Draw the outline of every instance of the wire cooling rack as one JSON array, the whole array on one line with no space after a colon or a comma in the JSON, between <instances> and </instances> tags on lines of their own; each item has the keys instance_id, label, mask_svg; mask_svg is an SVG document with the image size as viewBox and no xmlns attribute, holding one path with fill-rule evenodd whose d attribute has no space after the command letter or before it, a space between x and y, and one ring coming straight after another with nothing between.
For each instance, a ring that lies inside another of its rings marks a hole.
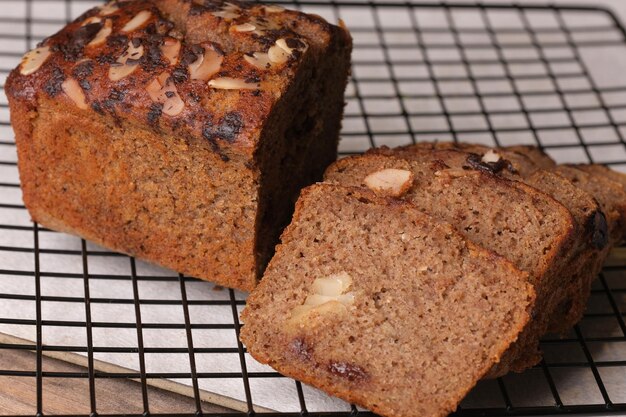
<instances>
[{"instance_id":1,"label":"wire cooling rack","mask_svg":"<svg viewBox=\"0 0 626 417\"><path fill-rule=\"evenodd\" d=\"M342 17L351 29L355 41L353 78L348 88L346 113L340 148L342 154L361 152L372 146L394 146L421 140L462 140L495 145L527 143L543 146L557 161L605 163L626 171L626 47L626 31L612 12L596 7L477 5L445 3L430 4L355 2L293 2L289 4L335 21ZM105 415L98 388L106 380L129 380L140 385L139 409L125 409L125 415L155 415L149 384L184 393L194 398L188 410L165 410L163 415L211 415L202 401L207 399L231 406L240 414L276 414L264 408L253 409L260 400L259 387L284 381L271 400L293 404L283 410L292 415L349 415L370 414L351 406L320 400L322 394L256 364L237 340L240 325L237 315L245 303L245 296L232 290L213 291L213 286L104 250L79 239L50 231L31 223L21 201L13 136L10 126L6 99L2 93L0 105L0 329L14 338L0 338L0 388L21 379L32 381L33 403L26 415L49 415L47 389L53 385L84 381L86 390L71 402L80 406L66 413L78 415ZM564 338L548 337L541 343L545 356L541 364L522 374L482 382L467 398L455 415L543 415L573 413L605 414L626 411L626 262L620 247L595 283L586 317ZM0 84L27 49L96 2L38 0L0 0ZM230 402L222 396L205 396L212 383L215 390L232 383L240 390L238 402ZM81 363L86 367L65 371L47 369L45 358L50 356ZM32 361L19 365L4 359L3 352L34 352ZM117 354L134 358L133 367L107 366ZM216 357L231 367L210 368L205 359ZM115 334L130 334L134 343L115 344ZM183 362L185 368L165 369L157 365ZM18 415L17 409L0 409L0 414ZM69 344L62 343L69 334L81 334ZM121 286L127 289L127 296L119 296ZM57 316L78 309L78 314ZM165 315L169 320L152 321Z\"/></svg>"}]
</instances>

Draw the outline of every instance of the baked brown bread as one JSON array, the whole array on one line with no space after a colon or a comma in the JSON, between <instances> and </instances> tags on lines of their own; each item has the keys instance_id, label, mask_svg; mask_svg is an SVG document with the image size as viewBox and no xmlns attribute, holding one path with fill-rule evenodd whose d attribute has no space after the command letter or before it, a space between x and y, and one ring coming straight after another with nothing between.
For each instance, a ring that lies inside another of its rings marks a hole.
<instances>
[{"instance_id":1,"label":"baked brown bread","mask_svg":"<svg viewBox=\"0 0 626 417\"><path fill-rule=\"evenodd\" d=\"M531 147L524 146L494 149L477 144L444 142L436 143L425 142L392 149L384 148L371 149L368 153L384 154L422 161L440 160L452 167L468 169L479 169L489 173L525 183L553 197L562 204L571 212L575 225L574 241L569 252L562 261L564 269L558 273L562 283L553 291L557 306L555 311L549 313L543 308L543 314L550 318L549 331L561 333L568 331L582 316L589 296L592 278L597 276L612 244L621 239L622 230L620 224L618 212L614 210L609 213L608 226L603 208L589 192L598 192L576 182L575 178L568 179L554 171L562 169L544 153ZM620 202L620 197L610 197L606 196L604 200L614 198ZM491 158L492 162L483 162L485 158ZM598 182L606 182L604 178L599 178ZM532 365L531 361L526 361L528 365Z\"/></svg>"},{"instance_id":2,"label":"baked brown bread","mask_svg":"<svg viewBox=\"0 0 626 417\"><path fill-rule=\"evenodd\" d=\"M6 85L16 139L24 201L34 221L52 229L73 233L100 244L194 276L244 290L252 290L277 241L281 229L288 223L299 189L321 178L324 168L335 159L344 100L343 94L350 68L351 39L346 29L328 24L323 18L273 6L216 0L140 0L129 2L115 1L87 12L26 54L20 66L10 73Z\"/></svg>"},{"instance_id":3,"label":"baked brown bread","mask_svg":"<svg viewBox=\"0 0 626 417\"><path fill-rule=\"evenodd\" d=\"M525 184L496 176L484 171L447 165L455 162L452 157L447 161L428 159L414 153L415 159L370 153L366 155L344 158L329 167L325 174L325 180L347 186L372 187L371 178L390 169L412 172L414 180L404 193L394 195L412 203L424 212L450 223L471 241L505 257L520 269L529 273L537 294L537 299L532 321L491 372L489 376L499 376L511 371L521 371L537 363L541 358L539 350L539 338L546 333L552 312L562 300L562 272L569 258L576 237L573 232L575 224L568 210L552 198ZM459 152L446 150L451 155L468 156Z\"/></svg>"},{"instance_id":4,"label":"baked brown bread","mask_svg":"<svg viewBox=\"0 0 626 417\"><path fill-rule=\"evenodd\" d=\"M626 174L611 169L604 165L596 164L577 164L572 166L585 171L591 174L603 176L607 177L616 182L621 184L626 191Z\"/></svg>"},{"instance_id":5,"label":"baked brown bread","mask_svg":"<svg viewBox=\"0 0 626 417\"><path fill-rule=\"evenodd\" d=\"M288 226L260 284L251 295L243 312L241 337L249 353L260 362L269 364L280 372L387 417L421 416L442 417L453 411L464 396L501 356L529 319L534 293L527 276L503 258L470 242L449 225L423 213L409 203L376 196L368 190L321 184L305 188L298 202L292 223Z\"/></svg>"}]
</instances>

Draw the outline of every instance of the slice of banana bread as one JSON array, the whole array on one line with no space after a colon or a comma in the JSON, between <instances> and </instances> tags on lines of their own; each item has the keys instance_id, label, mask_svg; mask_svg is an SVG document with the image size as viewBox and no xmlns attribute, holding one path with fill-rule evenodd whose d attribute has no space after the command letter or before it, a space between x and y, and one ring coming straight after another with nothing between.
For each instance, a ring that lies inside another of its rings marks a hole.
<instances>
[{"instance_id":1,"label":"slice of banana bread","mask_svg":"<svg viewBox=\"0 0 626 417\"><path fill-rule=\"evenodd\" d=\"M560 302L561 286L561 274L574 241L573 220L568 210L550 197L522 183L507 180L482 171L452 167L441 161L401 159L393 156L369 154L345 158L330 166L325 173L325 180L347 186L364 186L374 189L371 179L386 170L401 170L411 172L413 181L402 197L427 213L450 223L469 239L478 244L503 256L514 263L519 269L529 272L537 294L537 301L532 320L520 337L490 374L495 377L511 371L521 371L537 363L541 357L539 351L539 338L546 333L551 313Z\"/></svg>"},{"instance_id":2,"label":"slice of banana bread","mask_svg":"<svg viewBox=\"0 0 626 417\"><path fill-rule=\"evenodd\" d=\"M288 226L260 284L248 299L241 319L245 322L240 336L252 356L285 374L388 417L418 416L425 417L442 417L453 411L464 396L498 360L529 319L534 294L527 276L503 258L473 244L449 225L423 213L409 203L377 196L367 190L320 184L305 189L298 202L292 223Z\"/></svg>"},{"instance_id":3,"label":"slice of banana bread","mask_svg":"<svg viewBox=\"0 0 626 417\"><path fill-rule=\"evenodd\" d=\"M10 73L6 85L17 146L24 201L33 219L47 227L76 234L118 251L131 254L195 277L246 290L253 288L292 212L300 188L320 179L325 167L335 160L344 99L343 94L350 68L351 39L345 28L331 25L318 16L252 3L215 0L139 0L115 2L90 10L26 54L20 66Z\"/></svg>"},{"instance_id":4,"label":"slice of banana bread","mask_svg":"<svg viewBox=\"0 0 626 417\"><path fill-rule=\"evenodd\" d=\"M563 295L554 294L561 299L556 310L549 314L551 318L548 329L553 332L564 333L582 317L590 293L592 281L598 274L612 246L621 241L625 232L623 216L626 196L614 181L624 176L597 165L559 166L546 154L538 148L530 146L516 146L494 149L479 144L446 142L432 143L427 142L393 149L372 150L376 153L394 154L411 159L425 160L440 159L453 166L476 167L510 179L524 182L550 195L563 204L572 213L575 223L575 242L565 264L567 268L562 272L563 284L559 289ZM587 175L581 171L594 171ZM484 158L492 160L487 163L483 162Z\"/></svg>"}]
</instances>

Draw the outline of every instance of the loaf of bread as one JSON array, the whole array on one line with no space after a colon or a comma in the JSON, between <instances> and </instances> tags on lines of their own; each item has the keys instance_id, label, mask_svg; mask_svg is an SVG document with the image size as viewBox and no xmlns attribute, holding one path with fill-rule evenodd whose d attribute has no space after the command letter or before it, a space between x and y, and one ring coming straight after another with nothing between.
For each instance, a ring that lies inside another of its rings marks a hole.
<instances>
[{"instance_id":1,"label":"loaf of bread","mask_svg":"<svg viewBox=\"0 0 626 417\"><path fill-rule=\"evenodd\" d=\"M293 220L286 230L260 284L251 295L242 314L243 326L241 336L251 356L283 373L388 417L418 416L425 417L442 417L453 411L464 396L498 361L528 321L534 297L528 274L520 271L505 259L473 243L448 224L424 213L413 204L392 198L378 197L369 190L320 183L304 190L297 204ZM412 182L411 175L404 175L404 182Z\"/></svg>"},{"instance_id":2,"label":"loaf of bread","mask_svg":"<svg viewBox=\"0 0 626 417\"><path fill-rule=\"evenodd\" d=\"M217 0L139 0L130 2L115 1L88 11L24 56L21 65L10 73L6 86L17 147L24 202L34 220L51 229L77 234L104 246L160 264L186 274L244 290L252 289L273 251L281 230L289 221L298 192L303 187L321 178L324 168L335 160L344 101L343 94L350 68L351 39L346 29L328 24L323 18L273 6Z\"/></svg>"}]
</instances>

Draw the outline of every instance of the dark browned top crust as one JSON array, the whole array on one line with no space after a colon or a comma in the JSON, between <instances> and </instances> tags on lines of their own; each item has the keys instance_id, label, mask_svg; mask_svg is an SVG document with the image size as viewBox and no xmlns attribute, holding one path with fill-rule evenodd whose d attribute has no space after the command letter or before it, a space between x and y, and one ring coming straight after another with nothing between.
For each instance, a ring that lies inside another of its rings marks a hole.
<instances>
[{"instance_id":1,"label":"dark browned top crust","mask_svg":"<svg viewBox=\"0 0 626 417\"><path fill-rule=\"evenodd\" d=\"M320 17L283 9L277 6L255 5L238 1L206 0L147 0L125 1L120 0L89 10L56 34L42 41L39 47L27 53L19 67L12 71L7 80L6 93L14 99L27 102L31 109L35 107L39 94L67 101L81 109L110 114L129 122L145 125L179 135L207 139L226 161L232 147L238 148L238 153L253 153L258 143L261 130L273 106L290 85L299 66L308 60L316 60L324 49L331 41L348 46L351 39L345 29L329 24Z\"/></svg>"}]
</instances>

